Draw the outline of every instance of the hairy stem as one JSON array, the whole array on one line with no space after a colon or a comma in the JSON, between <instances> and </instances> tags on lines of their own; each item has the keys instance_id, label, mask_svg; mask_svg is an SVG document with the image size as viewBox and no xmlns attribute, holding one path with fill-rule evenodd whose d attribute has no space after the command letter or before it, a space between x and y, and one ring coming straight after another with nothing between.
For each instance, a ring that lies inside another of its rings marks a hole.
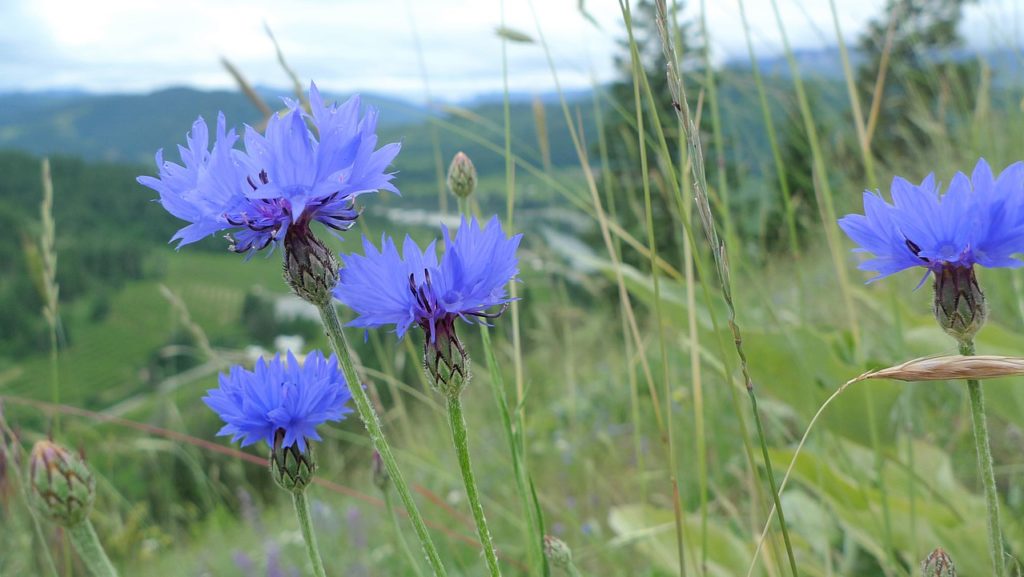
<instances>
[{"instance_id":1,"label":"hairy stem","mask_svg":"<svg viewBox=\"0 0 1024 577\"><path fill-rule=\"evenodd\" d=\"M468 445L467 427L463 412L460 396L458 392L448 395L447 402L449 421L452 433L453 440L468 498L491 577L500 577L501 574L491 536L480 500L474 475L472 470Z\"/></svg>"},{"instance_id":2,"label":"hairy stem","mask_svg":"<svg viewBox=\"0 0 1024 577\"><path fill-rule=\"evenodd\" d=\"M383 462L412 523L420 543L436 577L446 577L447 574L421 515L381 428L379 419L357 374L350 350L335 309L331 302L317 304L325 330L337 355L360 417L364 424L374 447L380 455Z\"/></svg>"},{"instance_id":3,"label":"hairy stem","mask_svg":"<svg viewBox=\"0 0 1024 577\"><path fill-rule=\"evenodd\" d=\"M978 467L982 480L986 500L990 556L993 564L995 577L1006 577L1006 572L1003 543L999 520L999 503L989 439L989 435L984 405L984 396L980 381L975 379L967 379ZM968 356L976 354L972 339L960 343L959 348L962 355Z\"/></svg>"},{"instance_id":4,"label":"hairy stem","mask_svg":"<svg viewBox=\"0 0 1024 577\"><path fill-rule=\"evenodd\" d=\"M110 561L90 521L86 520L66 529L74 547L91 574L95 577L117 577L118 573Z\"/></svg>"},{"instance_id":5,"label":"hairy stem","mask_svg":"<svg viewBox=\"0 0 1024 577\"><path fill-rule=\"evenodd\" d=\"M303 491L292 492L293 500L294 505L309 558L313 568L313 572L316 577L326 577L326 575L315 533L313 529L309 501L304 489Z\"/></svg>"}]
</instances>

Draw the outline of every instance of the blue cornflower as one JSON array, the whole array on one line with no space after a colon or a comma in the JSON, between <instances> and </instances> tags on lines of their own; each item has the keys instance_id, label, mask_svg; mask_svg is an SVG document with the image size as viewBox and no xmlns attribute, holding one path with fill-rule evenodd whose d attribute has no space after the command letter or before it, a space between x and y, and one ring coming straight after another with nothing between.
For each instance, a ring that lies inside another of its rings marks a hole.
<instances>
[{"instance_id":1,"label":"blue cornflower","mask_svg":"<svg viewBox=\"0 0 1024 577\"><path fill-rule=\"evenodd\" d=\"M864 192L864 215L852 214L839 219L839 225L858 246L854 251L870 253L874 257L861 263L858 268L879 273L872 281L912 267L924 267L937 275L947 268L970 268L976 264L987 267L1014 267L1024 266L1014 255L1024 252L1024 163L1016 162L995 178L986 160L980 159L969 179L964 173L956 173L944 194L940 195L934 176L929 174L918 186L900 177L894 178L891 189L893 203L889 204L879 194Z\"/></svg>"},{"instance_id":2,"label":"blue cornflower","mask_svg":"<svg viewBox=\"0 0 1024 577\"><path fill-rule=\"evenodd\" d=\"M522 235L506 237L496 216L484 228L474 219L467 221L464 216L454 240L447 228L443 228L445 251L439 262L433 241L424 252L407 236L400 256L393 239L383 237L380 251L364 237L364 255L342 255L343 267L340 272L340 280L334 290L335 297L358 314L349 326L370 328L393 325L400 339L414 322L425 331L424 360L428 372L439 387L446 388L456 374L459 378L452 389L460 389L468 376L468 356L455 332L455 320L461 318L469 323L470 317L495 318L511 300L506 291L506 284L518 274L517 250Z\"/></svg>"},{"instance_id":3,"label":"blue cornflower","mask_svg":"<svg viewBox=\"0 0 1024 577\"><path fill-rule=\"evenodd\" d=\"M358 314L349 326L370 328L392 325L400 338L413 323L420 325L431 339L435 338L438 325L449 323L456 318L467 320L471 316L487 318L494 315L487 311L511 302L504 287L519 272L516 253L522 234L507 238L496 216L482 228L475 218L468 222L464 217L453 241L447 227L443 227L445 251L439 263L435 251L436 242L431 242L423 252L409 236L405 238L401 257L392 238L383 237L380 251L364 236L365 256L356 254L342 255L343 265L339 283L334 291L335 297Z\"/></svg>"},{"instance_id":4,"label":"blue cornflower","mask_svg":"<svg viewBox=\"0 0 1024 577\"><path fill-rule=\"evenodd\" d=\"M240 440L243 447L264 440L273 448L277 433L283 432L282 448L297 447L300 452L306 452L307 440L320 440L315 427L327 421L341 421L351 410L346 405L351 396L334 354L327 359L317 350L307 355L301 366L292 353L288 353L287 364L283 363L279 353L269 363L259 358L252 372L236 365L226 374L219 375L219 388L209 390L203 401L226 422L217 435L232 435L232 441Z\"/></svg>"},{"instance_id":5,"label":"blue cornflower","mask_svg":"<svg viewBox=\"0 0 1024 577\"><path fill-rule=\"evenodd\" d=\"M360 100L357 95L341 105L325 104L314 83L309 90L310 113L306 113L296 101L286 100L288 111L270 118L264 135L247 125L244 138L244 151L233 148L238 139L234 130L227 131L224 116L220 113L211 149L208 126L201 116L193 125L185 147L179 147L183 166L164 160L161 150L156 155L159 177L140 176L138 182L159 192L161 204L174 216L192 223L178 231L172 239L180 248L221 230L232 230L232 251L253 253L271 244L281 244L291 227L306 228L314 219L335 230L348 230L358 215L354 202L357 195L383 190L399 193L391 182L394 174L385 172L400 150L397 142L377 148L377 112L371 109L360 119Z\"/></svg>"}]
</instances>

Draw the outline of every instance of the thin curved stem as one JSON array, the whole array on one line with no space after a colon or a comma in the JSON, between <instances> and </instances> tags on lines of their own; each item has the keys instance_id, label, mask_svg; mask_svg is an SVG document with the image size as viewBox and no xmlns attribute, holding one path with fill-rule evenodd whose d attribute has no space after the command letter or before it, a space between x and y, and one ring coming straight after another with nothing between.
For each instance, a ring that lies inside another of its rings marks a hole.
<instances>
[{"instance_id":1,"label":"thin curved stem","mask_svg":"<svg viewBox=\"0 0 1024 577\"><path fill-rule=\"evenodd\" d=\"M423 550L436 577L447 577L446 571L421 515L381 428L379 419L358 377L348 344L332 302L316 303L328 337L337 356L358 412L366 428L374 447L380 455L383 462L412 523Z\"/></svg>"},{"instance_id":2,"label":"thin curved stem","mask_svg":"<svg viewBox=\"0 0 1024 577\"><path fill-rule=\"evenodd\" d=\"M422 573L419 562L413 553L402 531L398 516L396 515L391 494L389 490L382 491L388 515L392 523L400 547L407 558L417 577L422 577Z\"/></svg>"},{"instance_id":3,"label":"thin curved stem","mask_svg":"<svg viewBox=\"0 0 1024 577\"><path fill-rule=\"evenodd\" d=\"M967 379L978 468L982 479L986 500L990 556L993 564L995 577L1005 577L1006 573L1003 542L999 519L999 499L995 479L984 402L984 396L980 381L975 379ZM976 354L973 341L969 340L960 343L959 348L962 355L968 356Z\"/></svg>"},{"instance_id":4,"label":"thin curved stem","mask_svg":"<svg viewBox=\"0 0 1024 577\"><path fill-rule=\"evenodd\" d=\"M91 522L87 519L82 522L67 528L67 532L74 547L91 574L95 577L117 577L118 573L108 558Z\"/></svg>"},{"instance_id":5,"label":"thin curved stem","mask_svg":"<svg viewBox=\"0 0 1024 577\"><path fill-rule=\"evenodd\" d=\"M489 529L484 514L471 465L468 443L467 429L461 403L460 395L456 392L448 396L447 402L449 419L454 443L468 498L491 577L500 577L501 574Z\"/></svg>"},{"instance_id":6,"label":"thin curved stem","mask_svg":"<svg viewBox=\"0 0 1024 577\"><path fill-rule=\"evenodd\" d=\"M313 567L313 572L316 577L326 577L326 575L315 533L313 529L309 502L305 490L292 493L294 505L309 558Z\"/></svg>"}]
</instances>

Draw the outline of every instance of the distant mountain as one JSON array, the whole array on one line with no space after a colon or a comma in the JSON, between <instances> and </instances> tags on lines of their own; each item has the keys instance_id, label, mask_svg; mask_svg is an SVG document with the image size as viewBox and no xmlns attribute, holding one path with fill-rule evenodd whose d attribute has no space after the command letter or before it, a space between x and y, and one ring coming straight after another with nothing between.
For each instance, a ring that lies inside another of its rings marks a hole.
<instances>
[{"instance_id":1,"label":"distant mountain","mask_svg":"<svg viewBox=\"0 0 1024 577\"><path fill-rule=\"evenodd\" d=\"M257 109L242 93L231 91L203 91L190 88L170 88L146 94L121 94L99 95L80 92L0 93L0 150L9 149L39 155L65 155L92 161L152 165L155 151L164 148L168 159L177 160L176 149L198 115L214 123L218 111L224 111L231 127L257 123L262 119ZM381 142L401 141L404 150L395 166L405 183L425 183L436 192L435 142L440 149L443 166L460 149L471 155L482 174L499 174L505 169L502 155L504 118L501 97L484 97L471 104L434 112L401 99L365 94L362 101L380 109L378 130ZM538 136L543 133L548 137L551 166L578 166L578 160L556 96L540 95L546 114L546 131L538 131L532 96L515 93L511 107L514 152L539 166L545 163L538 152ZM595 134L589 91L566 94L573 109L579 102L586 133ZM277 106L284 91L262 88L256 89L270 105ZM434 128L427 120L433 116L446 125L447 129ZM483 137L491 146L476 141Z\"/></svg>"},{"instance_id":2,"label":"distant mountain","mask_svg":"<svg viewBox=\"0 0 1024 577\"><path fill-rule=\"evenodd\" d=\"M801 75L833 80L844 80L840 51L838 47L832 46L818 49L800 49L794 50L793 55L798 65ZM791 77L789 62L785 54L773 54L758 57L757 61L762 74L772 76ZM740 71L751 70L751 64L749 58L733 58L724 63L725 68ZM851 65L855 68L861 64L865 58L860 53L850 52Z\"/></svg>"},{"instance_id":3,"label":"distant mountain","mask_svg":"<svg viewBox=\"0 0 1024 577\"><path fill-rule=\"evenodd\" d=\"M73 91L0 94L0 149L15 149L36 154L61 154L95 160L138 163L151 162L153 153L160 148L169 149L180 143L196 117L201 115L213 123L218 111L223 111L233 126L259 122L262 118L254 106L242 93L231 91L203 91L182 87L170 88L147 94L120 94L98 95ZM364 95L363 102L381 109L380 123L383 128L422 122L427 116L427 111L401 100L375 95ZM281 106L273 91L262 89L263 96L271 106Z\"/></svg>"},{"instance_id":4,"label":"distant mountain","mask_svg":"<svg viewBox=\"0 0 1024 577\"><path fill-rule=\"evenodd\" d=\"M173 148L184 141L184 136L198 114L213 122L218 111L224 111L233 127L260 121L260 114L244 95L236 91L205 91L181 87L144 94L93 94L69 90L32 93L0 93L0 149L13 149L37 155L65 155L95 161L152 165L153 153L161 147L169 151L168 158L177 159ZM452 107L434 112L400 98L364 94L364 102L380 108L380 138L382 142L402 141L403 151L394 168L401 172L403 190L418 188L436 193L437 145L442 165L459 149L470 153L482 175L504 172L503 95L489 92ZM511 95L512 139L515 154L539 166L579 167L576 149L572 143L556 93L533 94L516 92ZM734 59L721 66L719 98L723 112L723 131L731 153L741 157L754 175L771 162L763 120L748 59ZM842 117L848 102L838 47L796 51L795 56L813 97ZM778 125L794 119L792 88L786 57L775 55L758 58L773 115ZM996 95L1010 94L1004 87L1022 85L1020 57L1012 51L997 51L980 54L993 71L993 88L1001 88ZM572 91L566 94L574 117L579 112L586 137L594 141L597 133L590 91ZM276 106L287 90L256 88L269 104ZM541 102L545 126L539 131L534 101ZM539 138L547 138L547 158L541 158ZM853 66L863 61L863 55L850 53ZM978 58L976 53L963 52L957 58ZM442 127L426 121L434 117ZM617 114L609 106L606 113Z\"/></svg>"},{"instance_id":5,"label":"distant mountain","mask_svg":"<svg viewBox=\"0 0 1024 577\"><path fill-rule=\"evenodd\" d=\"M967 60L979 58L987 64L993 73L993 79L996 85L1019 85L1022 78L1022 59L1018 50L1004 49L979 52L964 48L947 53L935 54L936 59L950 56L955 60ZM802 75L827 80L845 81L840 50L837 45L822 48L794 50L794 57ZM757 61L762 74L769 76L791 77L790 67L785 54L774 54L758 57ZM747 57L728 59L724 64L724 68L739 71L749 71L752 65ZM849 55L851 66L855 69L866 61L867 56L859 50L851 49Z\"/></svg>"}]
</instances>

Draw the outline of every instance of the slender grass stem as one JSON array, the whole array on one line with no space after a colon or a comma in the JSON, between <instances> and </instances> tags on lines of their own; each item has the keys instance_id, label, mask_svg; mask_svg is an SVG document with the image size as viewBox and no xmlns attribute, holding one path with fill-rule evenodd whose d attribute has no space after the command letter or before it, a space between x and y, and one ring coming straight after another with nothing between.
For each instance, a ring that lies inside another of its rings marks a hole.
<instances>
[{"instance_id":1,"label":"slender grass stem","mask_svg":"<svg viewBox=\"0 0 1024 577\"><path fill-rule=\"evenodd\" d=\"M685 88L678 66L679 61L675 48L671 43L666 30L667 8L664 0L658 0L656 4L659 34L662 40L662 49L668 63L668 81L678 119L683 127L691 160L690 167L693 179L698 214L703 225L706 238L713 254L720 283L720 287L728 312L728 322L740 363L740 367L751 404L773 500L777 509L793 577L799 575L774 476L772 464L768 453L767 442L759 414L754 388L742 342L741 331L737 323L727 256L726 245L719 238L707 194L707 182L704 169L704 158L699 133L690 111Z\"/></svg>"},{"instance_id":2,"label":"slender grass stem","mask_svg":"<svg viewBox=\"0 0 1024 577\"><path fill-rule=\"evenodd\" d=\"M79 555L91 574L95 577L117 577L118 573L108 558L91 522L87 519L66 529L71 541Z\"/></svg>"},{"instance_id":3,"label":"slender grass stem","mask_svg":"<svg viewBox=\"0 0 1024 577\"><path fill-rule=\"evenodd\" d=\"M758 411L756 396L752 387L748 387L748 393L750 400L757 432L759 437L768 480L784 541L785 546L793 577L797 577L799 575L783 509L781 505L780 494L774 475L773 468L771 463L761 419Z\"/></svg>"},{"instance_id":4,"label":"slender grass stem","mask_svg":"<svg viewBox=\"0 0 1024 577\"><path fill-rule=\"evenodd\" d=\"M362 386L354 365L348 343L341 326L336 310L331 302L317 303L317 306L327 335L338 358L358 412L370 437L374 447L378 451L398 494L409 516L421 545L436 577L445 577L447 574L417 506L382 430L378 416Z\"/></svg>"},{"instance_id":5,"label":"slender grass stem","mask_svg":"<svg viewBox=\"0 0 1024 577\"><path fill-rule=\"evenodd\" d=\"M491 577L500 577L501 574L491 536L480 500L474 474L472 470L468 444L468 435L459 392L454 392L447 397L448 413L452 436L469 502Z\"/></svg>"},{"instance_id":6,"label":"slender grass stem","mask_svg":"<svg viewBox=\"0 0 1024 577\"><path fill-rule=\"evenodd\" d=\"M672 391L668 361L668 354L664 330L659 277L656 264L657 250L654 227L650 180L648 167L647 150L644 137L644 121L641 94L642 77L645 73L640 63L639 51L633 33L631 14L628 4L620 0L620 8L626 21L631 55L634 103L638 145L641 167L644 210L646 222L648 250L650 251L651 273L654 295L654 315L657 320L657 335L662 365L662 382L666 402L671 403ZM674 442L672 410L670 405L666 409L666 424L665 435L674 514L676 546L678 558L678 574L682 577L686 576L683 515Z\"/></svg>"},{"instance_id":7,"label":"slender grass stem","mask_svg":"<svg viewBox=\"0 0 1024 577\"><path fill-rule=\"evenodd\" d=\"M967 379L970 402L974 437L979 473L982 478L986 501L988 530L990 554L995 577L1006 577L1006 572L1003 542L999 519L999 501L993 466L982 386L979 380ZM959 349L961 354L967 356L976 354L973 340L960 342Z\"/></svg>"},{"instance_id":8,"label":"slender grass stem","mask_svg":"<svg viewBox=\"0 0 1024 577\"><path fill-rule=\"evenodd\" d=\"M489 373L492 392L502 419L502 423L511 456L517 491L523 511L523 515L527 522L523 532L527 543L528 567L540 567L539 573L546 574L544 570L545 558L543 552L543 524L538 515L536 505L532 499L531 482L519 449L521 444L513 427L512 418L505 397L505 386L497 362L488 327L480 324L482 344Z\"/></svg>"},{"instance_id":9,"label":"slender grass stem","mask_svg":"<svg viewBox=\"0 0 1024 577\"><path fill-rule=\"evenodd\" d=\"M298 519L308 555L313 568L313 572L316 577L326 577L326 575L323 563L315 533L313 529L309 501L305 490L292 492L293 502Z\"/></svg>"},{"instance_id":10,"label":"slender grass stem","mask_svg":"<svg viewBox=\"0 0 1024 577\"><path fill-rule=\"evenodd\" d=\"M392 524L400 548L406 557L416 576L417 577L424 577L419 564L419 560L414 555L403 532L397 515L394 507L393 498L389 489L382 492L388 516Z\"/></svg>"}]
</instances>

